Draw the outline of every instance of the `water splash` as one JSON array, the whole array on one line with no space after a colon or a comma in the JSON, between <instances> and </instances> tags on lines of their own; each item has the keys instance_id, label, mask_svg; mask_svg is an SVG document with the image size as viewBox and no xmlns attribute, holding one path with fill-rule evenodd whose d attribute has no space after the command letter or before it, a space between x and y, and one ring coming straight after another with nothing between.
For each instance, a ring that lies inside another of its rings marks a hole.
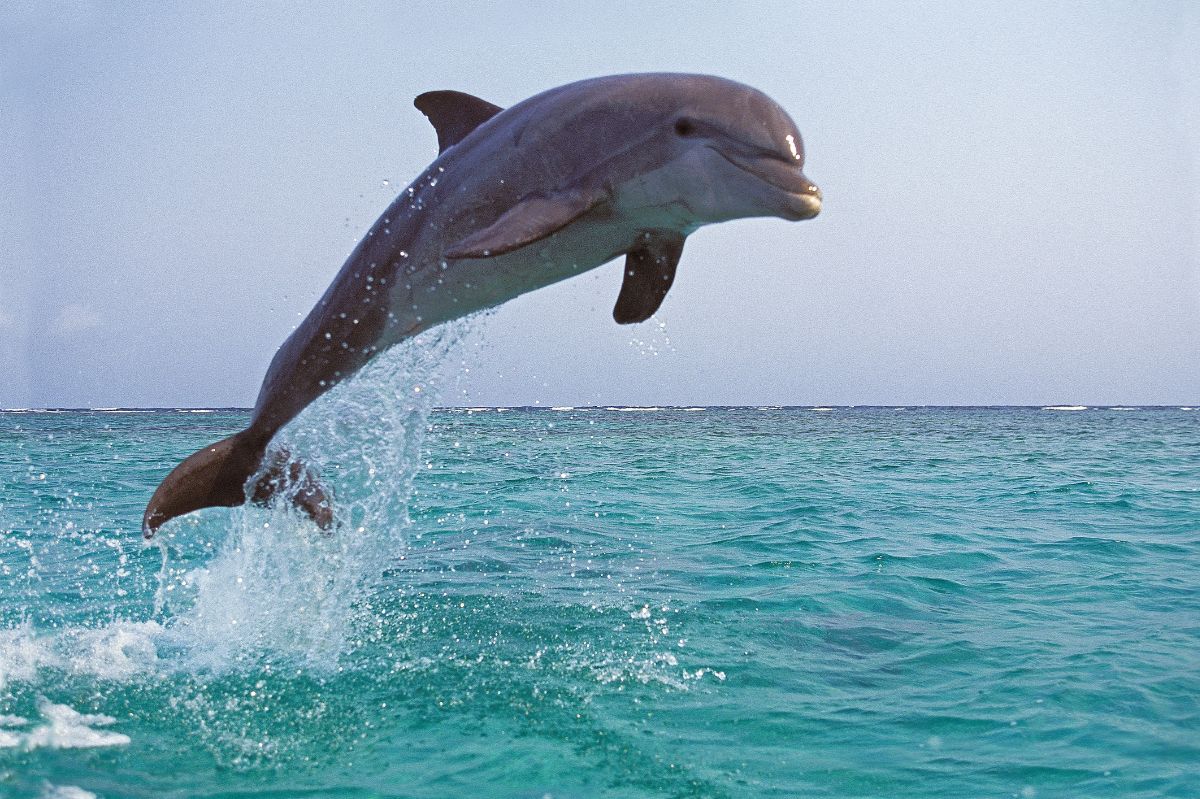
<instances>
[{"instance_id":1,"label":"water splash","mask_svg":"<svg viewBox=\"0 0 1200 799\"><path fill-rule=\"evenodd\" d=\"M286 494L267 509L248 505L221 516L228 533L209 545L216 555L190 569L184 557L179 568L165 568L164 603L167 646L178 648L194 668L222 671L248 663L285 661L306 669L335 670L341 657L356 648L355 629L371 614L367 595L384 570L403 550L410 521L407 507L415 474L421 465L421 447L445 364L464 336L467 322L441 326L379 357L352 380L337 387L278 434L266 461L275 453L316 474L333 495L334 530L324 533L294 510Z\"/></svg>"},{"instance_id":2,"label":"water splash","mask_svg":"<svg viewBox=\"0 0 1200 799\"><path fill-rule=\"evenodd\" d=\"M642 357L656 357L664 352L673 354L676 350L667 332L667 323L655 315L650 318L651 324L637 330L637 334L631 335L629 343Z\"/></svg>"}]
</instances>

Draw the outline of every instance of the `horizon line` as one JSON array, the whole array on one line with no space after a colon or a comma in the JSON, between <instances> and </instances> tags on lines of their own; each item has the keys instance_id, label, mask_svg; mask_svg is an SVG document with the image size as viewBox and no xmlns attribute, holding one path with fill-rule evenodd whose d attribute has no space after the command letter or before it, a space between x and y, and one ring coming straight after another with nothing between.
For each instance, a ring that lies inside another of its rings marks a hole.
<instances>
[{"instance_id":1,"label":"horizon line","mask_svg":"<svg viewBox=\"0 0 1200 799\"><path fill-rule=\"evenodd\" d=\"M615 403L592 405L435 405L429 410L438 411L538 410L565 412L579 410L703 410L726 409L780 410L925 409L981 409L1084 410L1154 410L1159 409L1198 410L1200 405L1199 401L1193 404L1171 403L1162 404L1108 403L1087 405L1082 403L988 404L923 404L919 403L871 404L807 404L786 405L766 403L730 405L679 405L669 404L639 405ZM0 413L71 412L252 412L252 406L198 406L172 406L22 407L0 408Z\"/></svg>"}]
</instances>

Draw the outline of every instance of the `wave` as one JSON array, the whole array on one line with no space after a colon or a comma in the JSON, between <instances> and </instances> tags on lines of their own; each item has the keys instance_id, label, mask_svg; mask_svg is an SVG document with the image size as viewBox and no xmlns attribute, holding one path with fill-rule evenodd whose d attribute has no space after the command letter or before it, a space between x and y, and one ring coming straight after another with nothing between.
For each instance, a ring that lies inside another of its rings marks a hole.
<instances>
[{"instance_id":1,"label":"wave","mask_svg":"<svg viewBox=\"0 0 1200 799\"><path fill-rule=\"evenodd\" d=\"M1089 406L1079 405L1054 405L1042 407L1042 410L1057 411L1084 411L1089 409Z\"/></svg>"}]
</instances>

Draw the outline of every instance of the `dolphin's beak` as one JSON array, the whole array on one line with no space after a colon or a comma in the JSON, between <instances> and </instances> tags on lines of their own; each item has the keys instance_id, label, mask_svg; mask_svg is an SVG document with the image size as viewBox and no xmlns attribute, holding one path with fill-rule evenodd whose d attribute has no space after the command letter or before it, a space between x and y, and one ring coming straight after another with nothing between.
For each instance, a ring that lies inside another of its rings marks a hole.
<instances>
[{"instance_id":1,"label":"dolphin's beak","mask_svg":"<svg viewBox=\"0 0 1200 799\"><path fill-rule=\"evenodd\" d=\"M790 193L791 205L795 214L794 221L810 219L818 215L822 206L822 194L819 188L809 181L807 186L800 192Z\"/></svg>"},{"instance_id":2,"label":"dolphin's beak","mask_svg":"<svg viewBox=\"0 0 1200 799\"><path fill-rule=\"evenodd\" d=\"M760 153L746 154L713 148L732 165L786 194L785 206L779 215L793 221L813 218L821 211L822 193L801 171L795 161L772 155L764 155Z\"/></svg>"}]
</instances>

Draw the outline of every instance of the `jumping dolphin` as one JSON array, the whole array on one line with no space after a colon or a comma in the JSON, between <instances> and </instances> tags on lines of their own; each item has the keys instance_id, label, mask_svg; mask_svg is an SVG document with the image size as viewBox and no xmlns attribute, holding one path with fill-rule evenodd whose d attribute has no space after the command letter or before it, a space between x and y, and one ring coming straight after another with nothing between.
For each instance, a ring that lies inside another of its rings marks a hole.
<instances>
[{"instance_id":1,"label":"jumping dolphin","mask_svg":"<svg viewBox=\"0 0 1200 799\"><path fill-rule=\"evenodd\" d=\"M416 97L415 106L431 120L438 137L440 155L392 204L363 237L317 305L278 350L264 379L249 427L188 457L163 480L144 511L143 532L148 539L168 519L205 507L266 501L290 481L293 501L323 528L332 524L331 503L310 471L283 454L264 464L267 447L275 433L315 399L349 377L379 353L422 331L594 268L625 254L625 272L613 315L620 324L644 321L658 309L672 284L686 236L703 225L740 218L771 216L797 221L814 217L821 210L821 192L803 175L804 151L796 125L779 105L754 88L713 76L661 73L601 77L552 89L505 109L459 91L432 91Z\"/></svg>"}]
</instances>

